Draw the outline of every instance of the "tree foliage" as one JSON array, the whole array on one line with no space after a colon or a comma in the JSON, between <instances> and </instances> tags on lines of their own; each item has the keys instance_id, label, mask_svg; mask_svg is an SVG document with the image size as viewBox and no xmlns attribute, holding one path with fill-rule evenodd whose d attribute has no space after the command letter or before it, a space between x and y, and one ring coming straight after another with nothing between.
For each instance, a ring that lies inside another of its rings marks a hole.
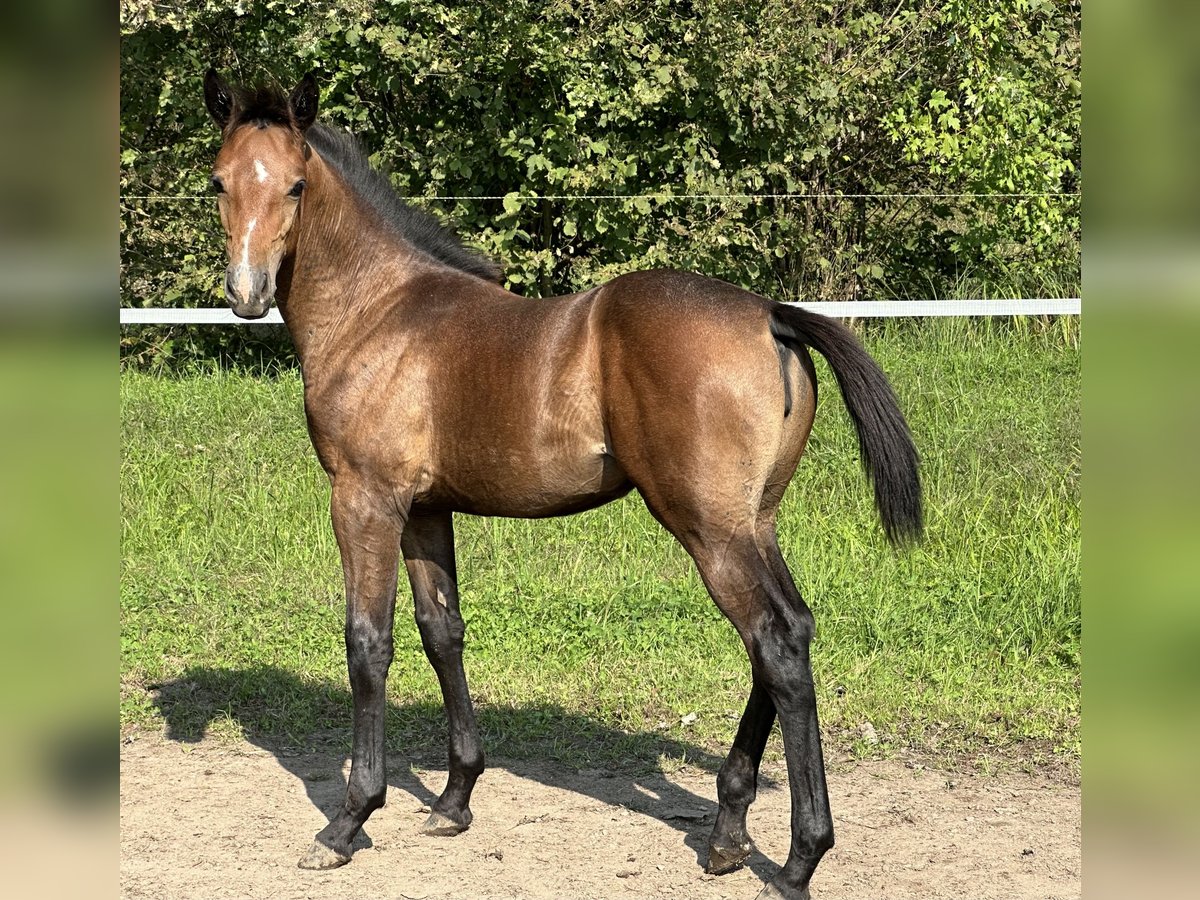
<instances>
[{"instance_id":1,"label":"tree foliage","mask_svg":"<svg viewBox=\"0 0 1200 900\"><path fill-rule=\"evenodd\" d=\"M130 305L217 305L223 242L205 183L218 138L203 109L200 79L210 64L242 81L277 80L287 86L312 69L322 85L323 117L354 130L401 191L449 220L474 244L502 261L508 286L533 296L577 290L625 271L662 266L696 270L780 299L939 296L967 280L981 292L1004 293L1077 285L1079 233L1079 3L1044 0L840 0L562 0L443 2L428 0L203 0L185 5L167 0L122 0L122 297Z\"/></svg>"}]
</instances>

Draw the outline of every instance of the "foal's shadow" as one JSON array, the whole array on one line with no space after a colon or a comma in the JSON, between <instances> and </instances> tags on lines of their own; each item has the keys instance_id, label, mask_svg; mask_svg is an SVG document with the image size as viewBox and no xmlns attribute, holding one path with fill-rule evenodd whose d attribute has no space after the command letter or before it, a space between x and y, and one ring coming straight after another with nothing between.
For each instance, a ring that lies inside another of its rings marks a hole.
<instances>
[{"instance_id":1,"label":"foal's shadow","mask_svg":"<svg viewBox=\"0 0 1200 900\"><path fill-rule=\"evenodd\" d=\"M707 844L718 805L671 782L661 775L660 758L682 760L715 774L723 760L702 748L653 733L625 733L547 703L514 709L480 709L477 716L486 752L498 758L489 765L558 789L587 794L606 804L619 805L656 818L681 832L702 868L707 859ZM349 752L352 701L349 692L341 687L305 682L283 669L267 666L230 670L195 667L174 681L157 686L153 701L165 719L169 740L199 742L215 719L233 719L249 741L273 754L282 767L302 781L311 802L329 819L341 808L346 784L341 767ZM437 797L409 768L445 769L446 727L442 706L418 703L388 706L389 787L409 793L419 804L429 804ZM597 772L578 772L553 761L566 744L578 751L575 758L595 759ZM761 880L768 881L779 867L757 850L745 863ZM521 759L505 757L505 748L519 744L525 754L543 744L547 753ZM355 850L371 846L367 824L354 843ZM478 790L487 790L486 773ZM763 775L760 785L772 783Z\"/></svg>"}]
</instances>

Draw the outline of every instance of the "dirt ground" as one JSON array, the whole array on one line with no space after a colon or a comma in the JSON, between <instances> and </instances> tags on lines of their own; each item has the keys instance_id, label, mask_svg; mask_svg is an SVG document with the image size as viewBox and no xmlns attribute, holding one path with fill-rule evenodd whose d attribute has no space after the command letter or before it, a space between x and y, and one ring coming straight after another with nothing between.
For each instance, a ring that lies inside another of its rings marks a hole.
<instances>
[{"instance_id":1,"label":"dirt ground","mask_svg":"<svg viewBox=\"0 0 1200 900\"><path fill-rule=\"evenodd\" d=\"M701 860L716 810L713 774L687 767L668 776L573 770L537 762L492 760L473 796L474 825L455 838L426 837L417 832L426 815L419 810L443 787L445 774L392 757L388 803L369 820L350 865L326 873L301 870L295 864L342 798L349 763L333 753L287 753L211 739L189 744L142 733L125 741L121 753L121 886L125 898L376 898L398 900L655 897L706 900L752 898L787 856L789 807L784 772L767 770L748 822L759 849L741 870L718 878L704 873ZM1064 900L1081 896L1079 786L1035 775L970 776L910 767L895 761L834 764L828 777L838 843L819 868L812 887L817 900L940 898Z\"/></svg>"}]
</instances>

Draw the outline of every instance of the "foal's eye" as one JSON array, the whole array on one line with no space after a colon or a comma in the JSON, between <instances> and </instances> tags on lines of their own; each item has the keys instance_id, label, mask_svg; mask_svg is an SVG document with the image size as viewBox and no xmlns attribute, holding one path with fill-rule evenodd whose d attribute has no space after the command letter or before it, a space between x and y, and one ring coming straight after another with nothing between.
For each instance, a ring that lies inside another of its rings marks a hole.
<instances>
[{"instance_id":1,"label":"foal's eye","mask_svg":"<svg viewBox=\"0 0 1200 900\"><path fill-rule=\"evenodd\" d=\"M216 176L212 176L210 183L214 193L221 194L225 192L225 187L221 179Z\"/></svg>"},{"instance_id":2,"label":"foal's eye","mask_svg":"<svg viewBox=\"0 0 1200 900\"><path fill-rule=\"evenodd\" d=\"M306 182L303 178L295 183L289 192L288 196L295 198L299 198L305 188Z\"/></svg>"}]
</instances>

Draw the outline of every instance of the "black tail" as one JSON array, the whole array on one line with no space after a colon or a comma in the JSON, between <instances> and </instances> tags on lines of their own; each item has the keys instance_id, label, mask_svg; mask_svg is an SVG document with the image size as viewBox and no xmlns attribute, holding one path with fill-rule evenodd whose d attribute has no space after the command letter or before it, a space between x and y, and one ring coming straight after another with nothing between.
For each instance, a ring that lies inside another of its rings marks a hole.
<instances>
[{"instance_id":1,"label":"black tail","mask_svg":"<svg viewBox=\"0 0 1200 900\"><path fill-rule=\"evenodd\" d=\"M876 504L886 536L894 544L900 545L919 538L924 528L917 452L907 424L886 376L848 328L838 321L797 307L776 304L772 309L771 330L777 340L787 343L797 342L815 349L827 359L833 371L857 433L864 468L874 487Z\"/></svg>"}]
</instances>

